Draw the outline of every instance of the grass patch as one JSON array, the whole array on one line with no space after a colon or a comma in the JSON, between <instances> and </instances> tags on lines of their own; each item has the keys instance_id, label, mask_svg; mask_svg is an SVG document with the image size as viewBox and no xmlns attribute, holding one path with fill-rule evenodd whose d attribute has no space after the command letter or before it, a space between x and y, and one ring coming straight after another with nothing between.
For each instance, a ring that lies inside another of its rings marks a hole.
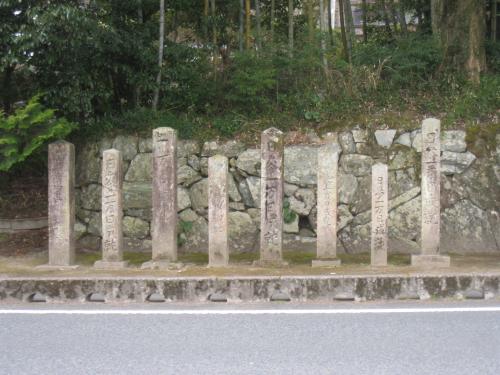
<instances>
[{"instance_id":1,"label":"grass patch","mask_svg":"<svg viewBox=\"0 0 500 375\"><path fill-rule=\"evenodd\" d=\"M293 265L310 265L312 261L316 258L316 254L308 252L294 251L283 251L283 259ZM338 256L341 260L343 265L370 265L370 253L359 253L357 254L339 254ZM179 262L187 264L202 265L208 265L208 254L200 252L193 252L179 254ZM237 264L252 264L252 262L259 259L259 254L256 252L245 252L241 253L234 253L230 254L230 263ZM151 260L151 253L147 252L124 252L124 260L128 260L130 265L139 266L143 263ZM94 253L81 253L77 254L77 263L86 266L92 266L94 262L101 259L101 252ZM409 254L390 254L387 262L391 265L399 266L410 265L411 261Z\"/></svg>"}]
</instances>

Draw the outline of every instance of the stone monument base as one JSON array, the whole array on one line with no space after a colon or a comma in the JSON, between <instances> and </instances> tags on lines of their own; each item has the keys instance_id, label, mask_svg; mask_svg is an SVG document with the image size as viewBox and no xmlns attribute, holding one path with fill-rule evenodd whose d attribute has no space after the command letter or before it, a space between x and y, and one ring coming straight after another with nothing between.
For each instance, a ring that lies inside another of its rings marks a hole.
<instances>
[{"instance_id":1,"label":"stone monument base","mask_svg":"<svg viewBox=\"0 0 500 375\"><path fill-rule=\"evenodd\" d=\"M183 263L166 260L152 260L150 261L145 262L141 265L141 269L160 270L177 270L183 267Z\"/></svg>"},{"instance_id":2,"label":"stone monument base","mask_svg":"<svg viewBox=\"0 0 500 375\"><path fill-rule=\"evenodd\" d=\"M77 265L59 265L43 264L45 265L40 265L35 267L36 270L74 270L79 268L81 266Z\"/></svg>"},{"instance_id":3,"label":"stone monument base","mask_svg":"<svg viewBox=\"0 0 500 375\"><path fill-rule=\"evenodd\" d=\"M112 270L119 269L123 269L127 267L128 265L128 261L107 261L99 260L94 263L94 268L99 269Z\"/></svg>"},{"instance_id":4,"label":"stone monument base","mask_svg":"<svg viewBox=\"0 0 500 375\"><path fill-rule=\"evenodd\" d=\"M253 262L253 266L258 267L286 267L289 265L288 262L287 262L283 260L264 260L260 259Z\"/></svg>"},{"instance_id":5,"label":"stone monument base","mask_svg":"<svg viewBox=\"0 0 500 375\"><path fill-rule=\"evenodd\" d=\"M312 260L312 267L339 267L341 264L341 260L337 258L334 258L330 259L318 259Z\"/></svg>"},{"instance_id":6,"label":"stone monument base","mask_svg":"<svg viewBox=\"0 0 500 375\"><path fill-rule=\"evenodd\" d=\"M450 267L450 257L443 255L411 255L411 266L431 268L436 267Z\"/></svg>"}]
</instances>

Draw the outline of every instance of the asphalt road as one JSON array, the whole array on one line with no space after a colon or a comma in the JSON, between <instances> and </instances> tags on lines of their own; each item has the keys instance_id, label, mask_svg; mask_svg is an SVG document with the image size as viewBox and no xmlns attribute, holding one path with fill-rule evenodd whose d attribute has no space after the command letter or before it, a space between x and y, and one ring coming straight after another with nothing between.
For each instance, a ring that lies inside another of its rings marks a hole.
<instances>
[{"instance_id":1,"label":"asphalt road","mask_svg":"<svg viewBox=\"0 0 500 375\"><path fill-rule=\"evenodd\" d=\"M156 374L309 374L467 374L500 375L500 304L488 302L468 303L425 303L376 305L367 303L324 305L229 305L172 306L167 304L115 307L92 304L67 306L51 305L0 306L0 374L16 375L31 374L41 375ZM36 309L14 313L10 309ZM472 307L472 311L459 311L464 307ZM487 307L496 311L475 310ZM47 313L48 308L59 313Z\"/></svg>"}]
</instances>

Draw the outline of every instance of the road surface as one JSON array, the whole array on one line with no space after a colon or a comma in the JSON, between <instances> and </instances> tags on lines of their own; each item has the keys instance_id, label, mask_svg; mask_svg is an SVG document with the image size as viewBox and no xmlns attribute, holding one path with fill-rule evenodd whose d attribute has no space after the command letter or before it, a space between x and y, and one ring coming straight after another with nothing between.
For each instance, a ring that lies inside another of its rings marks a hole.
<instances>
[{"instance_id":1,"label":"road surface","mask_svg":"<svg viewBox=\"0 0 500 375\"><path fill-rule=\"evenodd\" d=\"M38 375L177 374L309 374L467 374L500 375L500 302L472 302L360 303L311 304L303 305L289 304L229 305L225 304L183 305L160 304L112 306L102 304L62 305L57 304L0 305L0 374L15 375L34 374Z\"/></svg>"}]
</instances>

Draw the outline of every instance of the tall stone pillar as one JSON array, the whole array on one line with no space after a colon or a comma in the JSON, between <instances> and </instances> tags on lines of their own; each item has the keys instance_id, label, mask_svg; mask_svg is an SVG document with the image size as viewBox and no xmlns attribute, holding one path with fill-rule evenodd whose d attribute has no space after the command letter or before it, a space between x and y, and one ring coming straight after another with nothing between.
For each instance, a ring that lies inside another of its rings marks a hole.
<instances>
[{"instance_id":1,"label":"tall stone pillar","mask_svg":"<svg viewBox=\"0 0 500 375\"><path fill-rule=\"evenodd\" d=\"M152 193L152 221L151 225L152 239L152 260L143 264L141 268L168 268L175 265L177 261L177 135L176 130L168 127L161 127L153 130L153 171L152 182L153 186Z\"/></svg>"},{"instance_id":2,"label":"tall stone pillar","mask_svg":"<svg viewBox=\"0 0 500 375\"><path fill-rule=\"evenodd\" d=\"M102 170L102 199L101 203L102 209L102 260L95 262L94 267L102 269L117 269L126 267L128 262L123 260L123 241L122 220L123 216L122 193L123 174L122 171L122 157L121 152L115 149L111 149L103 152Z\"/></svg>"},{"instance_id":3,"label":"tall stone pillar","mask_svg":"<svg viewBox=\"0 0 500 375\"><path fill-rule=\"evenodd\" d=\"M328 139L329 142L322 146L318 150L317 195L317 259L312 261L312 267L325 266L339 266L341 262L337 257L337 214L338 192L338 165L340 149L338 144L331 141L333 137Z\"/></svg>"},{"instance_id":4,"label":"tall stone pillar","mask_svg":"<svg viewBox=\"0 0 500 375\"><path fill-rule=\"evenodd\" d=\"M48 215L49 249L49 264L39 268L77 268L74 264L75 260L75 237L74 233L75 213L75 198L74 194L75 176L75 158L74 145L64 141L59 141L49 145L48 158Z\"/></svg>"},{"instance_id":5,"label":"tall stone pillar","mask_svg":"<svg viewBox=\"0 0 500 375\"><path fill-rule=\"evenodd\" d=\"M262 132L261 139L261 220L260 243L260 260L256 262L256 265L284 265L282 257L283 208L283 178L284 166L283 157L284 153L283 138L283 133L279 130L275 128L271 128Z\"/></svg>"},{"instance_id":6,"label":"tall stone pillar","mask_svg":"<svg viewBox=\"0 0 500 375\"><path fill-rule=\"evenodd\" d=\"M388 248L388 169L386 164L378 163L372 166L372 185L371 224L371 266L387 266Z\"/></svg>"},{"instance_id":7,"label":"tall stone pillar","mask_svg":"<svg viewBox=\"0 0 500 375\"><path fill-rule=\"evenodd\" d=\"M208 218L209 244L209 267L223 267L228 265L229 261L228 236L228 161L227 157L220 155L216 155L208 159Z\"/></svg>"},{"instance_id":8,"label":"tall stone pillar","mask_svg":"<svg viewBox=\"0 0 500 375\"><path fill-rule=\"evenodd\" d=\"M433 267L449 267L450 263L450 256L443 256L439 254L440 240L440 121L434 118L424 119L422 126L422 164L421 189L422 193L421 238L421 255L412 255L412 265L416 266Z\"/></svg>"}]
</instances>

